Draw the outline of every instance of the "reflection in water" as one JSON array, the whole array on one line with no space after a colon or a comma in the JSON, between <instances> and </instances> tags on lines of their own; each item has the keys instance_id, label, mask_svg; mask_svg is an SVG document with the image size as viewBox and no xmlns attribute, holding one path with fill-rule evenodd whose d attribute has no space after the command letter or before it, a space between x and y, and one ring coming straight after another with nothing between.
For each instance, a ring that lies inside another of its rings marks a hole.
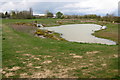
<instances>
[{"instance_id":1,"label":"reflection in water","mask_svg":"<svg viewBox=\"0 0 120 80\"><path fill-rule=\"evenodd\" d=\"M102 26L94 24L72 24L70 25L63 25L55 27L45 27L44 29L50 30L53 31L64 34L62 36L62 37L69 41L77 42L90 43L98 43L111 45L115 45L116 43L110 40L106 39L98 38L90 34L94 33L94 31L100 30Z\"/></svg>"}]
</instances>

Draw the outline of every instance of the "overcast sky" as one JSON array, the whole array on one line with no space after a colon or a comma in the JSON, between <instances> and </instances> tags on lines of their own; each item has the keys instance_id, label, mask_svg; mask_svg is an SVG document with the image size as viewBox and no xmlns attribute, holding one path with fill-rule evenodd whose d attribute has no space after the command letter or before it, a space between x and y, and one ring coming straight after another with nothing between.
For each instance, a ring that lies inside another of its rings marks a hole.
<instances>
[{"instance_id":1,"label":"overcast sky","mask_svg":"<svg viewBox=\"0 0 120 80\"><path fill-rule=\"evenodd\" d=\"M29 10L30 6L33 10L35 15L36 14L43 14L47 11L46 10L52 11L51 12L55 13L59 11L63 12L65 14L79 15L92 14L102 15L106 15L107 13L117 15L118 13L118 4L119 0L4 0L0 1L0 12L2 12L14 10Z\"/></svg>"}]
</instances>

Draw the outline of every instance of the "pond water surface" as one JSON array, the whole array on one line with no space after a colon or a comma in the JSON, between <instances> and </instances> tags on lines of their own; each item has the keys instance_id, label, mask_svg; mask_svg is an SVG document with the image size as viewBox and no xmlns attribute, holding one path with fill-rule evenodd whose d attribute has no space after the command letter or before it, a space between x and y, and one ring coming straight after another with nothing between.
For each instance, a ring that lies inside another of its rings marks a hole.
<instances>
[{"instance_id":1,"label":"pond water surface","mask_svg":"<svg viewBox=\"0 0 120 80\"><path fill-rule=\"evenodd\" d=\"M45 29L59 33L63 34L60 36L69 41L77 42L88 43L98 43L110 45L115 45L117 44L113 41L107 39L99 38L96 37L91 34L95 32L94 31L100 30L102 26L94 24L72 24L68 25L64 25L52 27L45 27L40 29Z\"/></svg>"}]
</instances>

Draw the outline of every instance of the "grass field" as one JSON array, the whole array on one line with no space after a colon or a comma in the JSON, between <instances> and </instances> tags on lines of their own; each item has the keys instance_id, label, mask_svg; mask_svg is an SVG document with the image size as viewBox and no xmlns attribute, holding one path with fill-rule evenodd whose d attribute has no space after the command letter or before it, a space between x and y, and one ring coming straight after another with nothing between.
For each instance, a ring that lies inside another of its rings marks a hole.
<instances>
[{"instance_id":1,"label":"grass field","mask_svg":"<svg viewBox=\"0 0 120 80\"><path fill-rule=\"evenodd\" d=\"M18 22L25 22L27 23L32 22L36 20L41 23L45 24L48 26L59 25L64 24L68 24L81 23L80 20L72 21L61 23L55 23L61 19L30 19L26 20L18 19L5 19L2 26L3 30L2 51L2 60L3 60L2 64L3 70L2 74L3 78L114 78L118 77L118 45L111 45L95 44L82 43L72 42L53 40L54 39L41 38L37 37L15 30L11 27L13 23ZM117 31L118 29L116 24L109 23L107 26L108 28L105 30L97 32L94 35L101 37L107 38L113 40L117 42ZM105 33L102 36L101 33Z\"/></svg>"},{"instance_id":2,"label":"grass field","mask_svg":"<svg viewBox=\"0 0 120 80\"><path fill-rule=\"evenodd\" d=\"M117 44L118 42L118 24L107 24L105 25L109 28L108 29L97 31L94 33L95 36L108 39L115 41Z\"/></svg>"}]
</instances>

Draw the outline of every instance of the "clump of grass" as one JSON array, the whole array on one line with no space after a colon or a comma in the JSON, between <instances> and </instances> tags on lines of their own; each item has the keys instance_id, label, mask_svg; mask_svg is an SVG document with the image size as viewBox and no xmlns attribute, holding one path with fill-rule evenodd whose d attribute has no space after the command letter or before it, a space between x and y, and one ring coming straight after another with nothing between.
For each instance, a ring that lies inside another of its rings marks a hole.
<instances>
[{"instance_id":1,"label":"clump of grass","mask_svg":"<svg viewBox=\"0 0 120 80\"><path fill-rule=\"evenodd\" d=\"M37 29L35 33L36 34L39 36L40 35L44 35L45 34L43 30L39 29Z\"/></svg>"}]
</instances>

